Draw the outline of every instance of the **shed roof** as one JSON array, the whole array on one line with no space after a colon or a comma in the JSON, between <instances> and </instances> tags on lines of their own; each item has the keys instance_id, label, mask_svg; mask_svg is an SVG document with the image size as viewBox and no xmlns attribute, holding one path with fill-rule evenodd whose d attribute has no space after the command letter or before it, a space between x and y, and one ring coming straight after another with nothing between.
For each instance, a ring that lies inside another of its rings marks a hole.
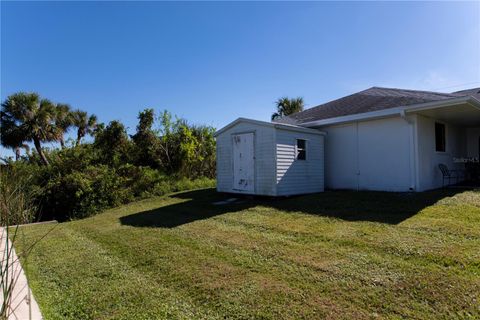
<instances>
[{"instance_id":1,"label":"shed roof","mask_svg":"<svg viewBox=\"0 0 480 320\"><path fill-rule=\"evenodd\" d=\"M480 88L476 88L449 93L444 93L428 91L412 90L391 88L373 87L336 100L331 101L277 120L274 122L299 125L308 122L338 117L369 112L393 108L413 105L437 101L443 101L456 98L472 96L480 101Z\"/></svg>"},{"instance_id":2,"label":"shed roof","mask_svg":"<svg viewBox=\"0 0 480 320\"><path fill-rule=\"evenodd\" d=\"M307 128L300 126L284 123L275 123L256 120L245 118L237 118L237 119L215 132L215 137L236 125L241 122L248 123L256 125L264 126L293 131L308 133L315 134L326 135L326 133L320 130Z\"/></svg>"}]
</instances>

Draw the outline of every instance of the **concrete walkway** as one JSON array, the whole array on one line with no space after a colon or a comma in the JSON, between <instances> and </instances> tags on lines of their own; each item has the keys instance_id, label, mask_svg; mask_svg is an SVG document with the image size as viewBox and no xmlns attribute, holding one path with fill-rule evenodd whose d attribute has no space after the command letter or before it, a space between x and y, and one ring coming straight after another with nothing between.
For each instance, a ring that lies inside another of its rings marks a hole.
<instances>
[{"instance_id":1,"label":"concrete walkway","mask_svg":"<svg viewBox=\"0 0 480 320\"><path fill-rule=\"evenodd\" d=\"M12 246L10 241L8 241L8 247L11 251L9 259L11 266L9 269L9 278L14 279L15 283L13 290L12 299L8 313L8 320L32 320L43 319L39 307L30 290L24 271ZM4 263L7 259L6 246L7 243L6 238L6 232L4 228L0 228L0 249L2 262L1 267L4 268ZM0 291L0 303L3 303L3 295ZM1 292L4 288L0 288Z\"/></svg>"}]
</instances>

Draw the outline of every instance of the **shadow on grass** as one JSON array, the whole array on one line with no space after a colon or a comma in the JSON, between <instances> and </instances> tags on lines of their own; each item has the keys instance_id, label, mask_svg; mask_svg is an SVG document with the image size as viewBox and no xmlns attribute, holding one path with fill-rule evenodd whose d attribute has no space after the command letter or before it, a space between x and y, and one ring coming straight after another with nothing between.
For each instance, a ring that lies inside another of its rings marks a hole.
<instances>
[{"instance_id":1,"label":"shadow on grass","mask_svg":"<svg viewBox=\"0 0 480 320\"><path fill-rule=\"evenodd\" d=\"M126 216L120 218L121 224L139 227L149 227L172 228L195 221L201 220L231 212L236 212L257 206L263 206L289 212L295 212L321 216L332 217L348 221L367 221L391 224L397 224L413 216L425 208L434 204L442 198L452 196L462 190L438 190L420 193L397 193L381 192L329 191L322 193L286 198L241 197L239 201L231 204L216 205L212 203L235 197L239 195L229 195L218 193L213 188L176 194L172 197L185 200L181 202Z\"/></svg>"}]
</instances>

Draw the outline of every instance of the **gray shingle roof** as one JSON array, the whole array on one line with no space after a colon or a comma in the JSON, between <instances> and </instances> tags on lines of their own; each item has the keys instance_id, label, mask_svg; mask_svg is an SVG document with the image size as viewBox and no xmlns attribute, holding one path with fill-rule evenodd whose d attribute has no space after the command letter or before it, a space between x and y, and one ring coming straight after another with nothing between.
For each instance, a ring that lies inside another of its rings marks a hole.
<instances>
[{"instance_id":1,"label":"gray shingle roof","mask_svg":"<svg viewBox=\"0 0 480 320\"><path fill-rule=\"evenodd\" d=\"M469 95L469 96L480 97L480 86L479 88L475 88L459 91L452 93L455 94L456 94L464 96Z\"/></svg>"},{"instance_id":2,"label":"gray shingle roof","mask_svg":"<svg viewBox=\"0 0 480 320\"><path fill-rule=\"evenodd\" d=\"M276 122L295 124L301 124L307 122L349 115L375 111L397 107L450 99L472 95L476 97L480 88L465 90L452 93L443 93L427 91L412 90L389 88L373 87L363 91L311 108L305 110L277 120Z\"/></svg>"}]
</instances>

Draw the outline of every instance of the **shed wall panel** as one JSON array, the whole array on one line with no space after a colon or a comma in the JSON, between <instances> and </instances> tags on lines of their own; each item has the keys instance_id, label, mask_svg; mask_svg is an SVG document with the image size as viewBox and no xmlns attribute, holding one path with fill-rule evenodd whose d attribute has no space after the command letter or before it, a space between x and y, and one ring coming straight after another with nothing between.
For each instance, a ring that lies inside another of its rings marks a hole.
<instances>
[{"instance_id":1,"label":"shed wall panel","mask_svg":"<svg viewBox=\"0 0 480 320\"><path fill-rule=\"evenodd\" d=\"M232 143L233 135L241 133L254 132L255 174L255 189L254 194L267 195L276 195L275 176L275 141L274 136L275 132L275 128L249 123L243 123L241 122L223 132L216 137L217 149L217 191L221 192L238 193L239 191L233 189L233 154Z\"/></svg>"},{"instance_id":2,"label":"shed wall panel","mask_svg":"<svg viewBox=\"0 0 480 320\"><path fill-rule=\"evenodd\" d=\"M309 193L320 192L324 190L324 171L323 167L324 159L324 136L320 135L277 129L276 134L276 156L277 162L276 167L277 195L289 195ZM296 159L296 149L297 139L303 139L307 141L306 151L307 155L306 160L300 160Z\"/></svg>"}]
</instances>

